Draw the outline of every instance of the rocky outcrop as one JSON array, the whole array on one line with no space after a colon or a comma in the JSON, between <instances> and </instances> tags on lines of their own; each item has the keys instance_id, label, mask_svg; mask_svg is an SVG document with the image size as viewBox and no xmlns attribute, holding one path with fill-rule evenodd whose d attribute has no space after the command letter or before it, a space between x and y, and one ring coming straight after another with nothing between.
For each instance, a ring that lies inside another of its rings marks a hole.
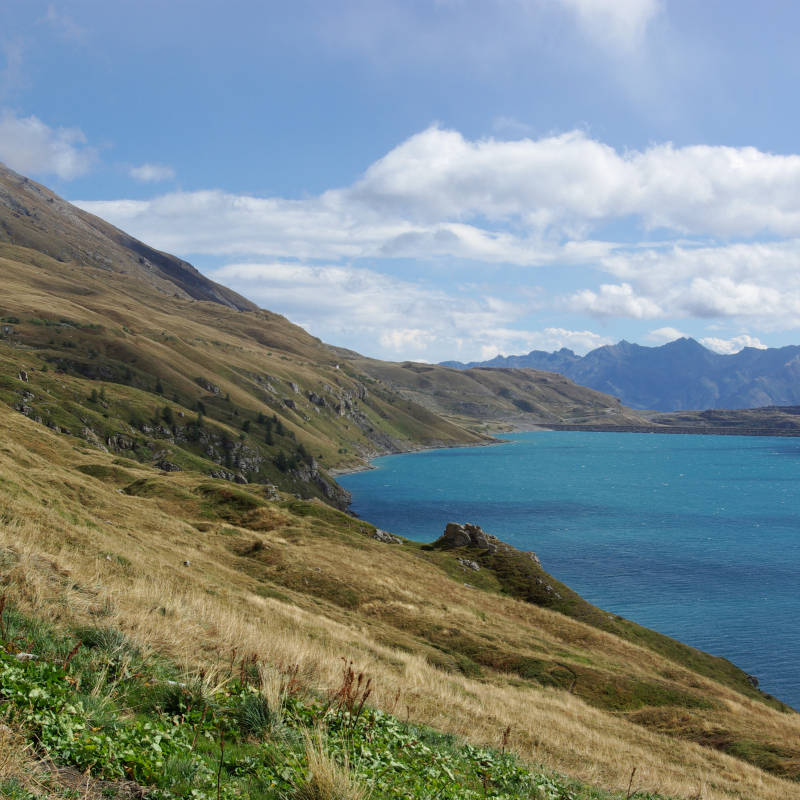
<instances>
[{"instance_id":1,"label":"rocky outcrop","mask_svg":"<svg viewBox=\"0 0 800 800\"><path fill-rule=\"evenodd\" d=\"M374 532L370 533L370 537L379 541L386 543L395 543L400 544L402 543L402 539L387 532L376 528Z\"/></svg>"},{"instance_id":2,"label":"rocky outcrop","mask_svg":"<svg viewBox=\"0 0 800 800\"><path fill-rule=\"evenodd\" d=\"M446 526L443 536L434 544L441 549L453 549L463 547L472 547L487 550L493 554L504 544L496 537L482 531L481 527L467 523L463 525L452 522Z\"/></svg>"},{"instance_id":3,"label":"rocky outcrop","mask_svg":"<svg viewBox=\"0 0 800 800\"><path fill-rule=\"evenodd\" d=\"M451 522L446 527L442 536L430 546L436 549L443 550L449 550L463 547L481 549L493 555L499 552L514 553L530 558L541 569L541 563L536 553L530 552L524 553L503 542L496 537L483 531L480 526L467 523L463 525ZM478 572L480 566L473 560L458 558L459 563Z\"/></svg>"}]
</instances>

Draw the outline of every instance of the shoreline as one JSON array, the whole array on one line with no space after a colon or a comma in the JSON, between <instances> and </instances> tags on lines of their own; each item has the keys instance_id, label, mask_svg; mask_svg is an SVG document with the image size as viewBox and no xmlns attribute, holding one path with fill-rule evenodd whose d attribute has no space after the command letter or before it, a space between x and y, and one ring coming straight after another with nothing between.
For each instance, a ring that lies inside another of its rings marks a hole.
<instances>
[{"instance_id":1,"label":"shoreline","mask_svg":"<svg viewBox=\"0 0 800 800\"><path fill-rule=\"evenodd\" d=\"M458 448L492 446L498 444L507 443L509 440L492 437L490 441L467 443L459 443L449 444L441 442L424 445L415 445L406 450L397 450L386 452L375 452L366 456L366 463L356 466L341 468L332 468L325 471L332 477L336 478L341 475L352 474L377 469L371 462L377 458L388 456L406 454L431 450L457 449Z\"/></svg>"},{"instance_id":2,"label":"shoreline","mask_svg":"<svg viewBox=\"0 0 800 800\"><path fill-rule=\"evenodd\" d=\"M648 434L707 435L754 436L785 438L800 437L800 430L796 429L766 428L737 428L677 426L639 426L585 425L551 424L538 426L537 430L634 433Z\"/></svg>"}]
</instances>

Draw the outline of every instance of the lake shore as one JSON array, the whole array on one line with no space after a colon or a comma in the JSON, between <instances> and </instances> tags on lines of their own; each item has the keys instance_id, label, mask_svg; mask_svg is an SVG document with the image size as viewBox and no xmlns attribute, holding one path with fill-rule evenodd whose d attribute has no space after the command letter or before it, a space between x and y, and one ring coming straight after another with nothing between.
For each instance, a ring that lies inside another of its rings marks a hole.
<instances>
[{"instance_id":1,"label":"lake shore","mask_svg":"<svg viewBox=\"0 0 800 800\"><path fill-rule=\"evenodd\" d=\"M800 436L800 430L773 428L749 428L685 426L628 426L598 425L552 424L536 426L536 430L605 432L628 433L677 434L744 436L782 437L787 438Z\"/></svg>"},{"instance_id":2,"label":"lake shore","mask_svg":"<svg viewBox=\"0 0 800 800\"><path fill-rule=\"evenodd\" d=\"M374 459L387 456L434 450L445 450L472 447L485 447L508 442L508 440L493 437L489 441L466 443L450 443L440 442L421 445L414 445L405 450L396 450L376 451L366 455L366 463L340 468L333 468L326 470L329 475L335 478L342 475L358 473L376 469L376 467L371 463Z\"/></svg>"}]
</instances>

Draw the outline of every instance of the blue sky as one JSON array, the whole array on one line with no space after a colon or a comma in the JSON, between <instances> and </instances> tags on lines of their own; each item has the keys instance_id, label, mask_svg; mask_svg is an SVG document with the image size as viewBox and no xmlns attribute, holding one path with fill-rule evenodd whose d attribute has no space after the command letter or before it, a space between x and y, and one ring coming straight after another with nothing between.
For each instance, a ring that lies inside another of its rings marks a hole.
<instances>
[{"instance_id":1,"label":"blue sky","mask_svg":"<svg viewBox=\"0 0 800 800\"><path fill-rule=\"evenodd\" d=\"M37 2L0 0L0 160L149 243L188 259L206 274L336 344L388 359L467 360L566 346L581 352L621 339L654 345L688 334L721 352L800 342L800 117L795 107L800 87L800 4L789 2L634 0L290 0L251 2Z\"/></svg>"}]
</instances>

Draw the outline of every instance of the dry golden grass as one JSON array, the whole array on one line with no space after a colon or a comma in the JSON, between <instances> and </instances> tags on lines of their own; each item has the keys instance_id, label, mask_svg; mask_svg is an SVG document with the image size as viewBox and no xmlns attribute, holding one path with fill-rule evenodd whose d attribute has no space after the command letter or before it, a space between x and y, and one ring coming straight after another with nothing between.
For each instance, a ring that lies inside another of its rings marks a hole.
<instances>
[{"instance_id":1,"label":"dry golden grass","mask_svg":"<svg viewBox=\"0 0 800 800\"><path fill-rule=\"evenodd\" d=\"M342 767L330 756L323 731L319 728L312 734L305 732L305 749L308 774L305 780L299 783L293 796L295 800L368 800L370 793L369 787L359 782L351 775L347 760Z\"/></svg>"},{"instance_id":2,"label":"dry golden grass","mask_svg":"<svg viewBox=\"0 0 800 800\"><path fill-rule=\"evenodd\" d=\"M800 787L722 753L642 727L621 716L592 707L566 691L542 688L495 672L478 681L431 665L422 643L409 635L403 650L386 643L403 635L403 619L445 624L445 630L479 628L514 647L560 652L566 661L589 654L602 668L663 679L700 691L715 701L717 708L699 713L705 719L741 727L759 741L800 742L800 716L780 713L634 645L550 611L459 585L417 555L292 516L291 524L260 532L211 523L198 530L183 519L180 499L130 497L71 468L82 463L110 463L111 456L92 453L18 415L6 412L0 418L0 545L5 551L2 581L11 599L30 612L48 617L57 624L112 624L192 670L202 664L230 662L231 653L253 654L284 673L296 667L304 685L329 693L341 682L341 657L350 659L375 681L374 704L478 743L496 744L506 726L512 726L512 746L525 758L608 789L624 790L634 765L639 788L679 797L777 799L800 798ZM349 609L301 589L320 574L343 586L373 587L373 600ZM279 558L282 572L299 576L297 586L266 582L270 558ZM186 473L162 478L188 490L193 478ZM237 556L237 549L261 541L256 558ZM257 594L266 586L277 587L288 601ZM224 536L223 527L240 535ZM276 510L273 521L287 513Z\"/></svg>"}]
</instances>

